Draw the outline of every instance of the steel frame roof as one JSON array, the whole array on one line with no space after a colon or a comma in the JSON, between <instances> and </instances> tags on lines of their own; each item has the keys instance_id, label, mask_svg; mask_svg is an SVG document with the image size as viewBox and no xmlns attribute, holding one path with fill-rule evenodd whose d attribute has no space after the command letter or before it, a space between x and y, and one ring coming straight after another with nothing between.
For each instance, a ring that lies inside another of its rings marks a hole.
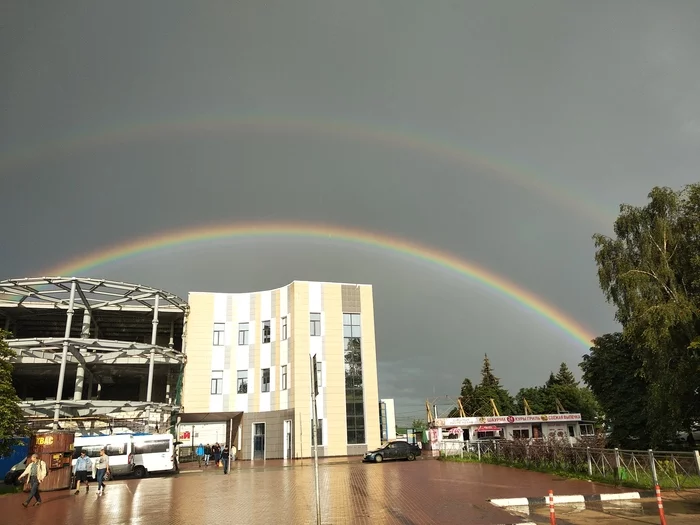
<instances>
[{"instance_id":1,"label":"steel frame roof","mask_svg":"<svg viewBox=\"0 0 700 525\"><path fill-rule=\"evenodd\" d=\"M146 312L155 309L155 298L159 298L158 310L162 312L176 312L187 313L188 307L186 301L176 295L166 291L141 285L101 279L72 277L42 277L36 278L7 279L0 282L0 307L21 307L31 309L68 309L72 283L76 284L75 307L90 310L109 310Z\"/></svg>"},{"instance_id":2,"label":"steel frame roof","mask_svg":"<svg viewBox=\"0 0 700 525\"><path fill-rule=\"evenodd\" d=\"M34 339L10 339L6 341L18 355L10 360L17 363L52 363L60 365L62 358L62 344L67 340L69 353L68 358L69 363L80 364L86 367L91 364L147 364L152 349L154 353L154 364L179 364L185 361L185 355L177 350L149 344L109 340L74 338L36 338Z\"/></svg>"}]
</instances>

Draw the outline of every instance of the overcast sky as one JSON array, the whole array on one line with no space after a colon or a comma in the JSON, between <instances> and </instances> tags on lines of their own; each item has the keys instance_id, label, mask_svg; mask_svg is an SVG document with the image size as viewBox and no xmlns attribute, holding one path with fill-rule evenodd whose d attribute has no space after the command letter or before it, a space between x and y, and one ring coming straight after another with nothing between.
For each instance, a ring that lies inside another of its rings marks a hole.
<instances>
[{"instance_id":1,"label":"overcast sky","mask_svg":"<svg viewBox=\"0 0 700 525\"><path fill-rule=\"evenodd\" d=\"M598 287L591 234L609 233L620 202L642 204L653 185L681 186L698 180L700 157L700 1L508 1L326 0L206 2L202 1L42 2L7 0L0 8L0 166L3 220L0 278L38 275L72 257L144 235L216 222L303 221L357 228L400 237L449 252L480 265L533 292L598 335L616 329L613 314ZM90 270L87 274L165 288L185 297L190 290L237 292L274 288L299 278L374 284L380 395L395 398L400 421L422 415L426 397L456 394L465 375L476 381L485 351L508 389L541 384L562 360L575 370L586 348L547 321L454 272L381 249L360 248L337 239L266 238L223 241L156 251ZM239 124L250 117L269 123L263 127Z\"/></svg>"}]
</instances>

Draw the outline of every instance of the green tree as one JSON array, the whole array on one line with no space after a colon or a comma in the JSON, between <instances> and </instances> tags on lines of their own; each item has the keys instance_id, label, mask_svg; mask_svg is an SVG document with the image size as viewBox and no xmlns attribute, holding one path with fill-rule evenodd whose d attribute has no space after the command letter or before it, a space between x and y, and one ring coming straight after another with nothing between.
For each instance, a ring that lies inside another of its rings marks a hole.
<instances>
[{"instance_id":1,"label":"green tree","mask_svg":"<svg viewBox=\"0 0 700 525\"><path fill-rule=\"evenodd\" d=\"M492 414L491 400L492 398L501 415L510 415L515 413L515 408L513 399L509 392L500 384L500 380L494 373L487 355L485 354L481 372L481 381L475 388L469 378L465 378L462 383L460 394L460 400L467 416L477 415L484 416L488 416ZM449 417L458 417L459 413L458 408L454 408L449 414Z\"/></svg>"},{"instance_id":2,"label":"green tree","mask_svg":"<svg viewBox=\"0 0 700 525\"><path fill-rule=\"evenodd\" d=\"M516 412L521 413L525 413L524 400L526 400L534 414L543 414L550 413L551 409L551 404L548 396L546 387L527 387L525 388L521 388L515 397Z\"/></svg>"},{"instance_id":3,"label":"green tree","mask_svg":"<svg viewBox=\"0 0 700 525\"><path fill-rule=\"evenodd\" d=\"M423 419L414 419L412 422L412 428L415 430L424 430L428 427Z\"/></svg>"},{"instance_id":4,"label":"green tree","mask_svg":"<svg viewBox=\"0 0 700 525\"><path fill-rule=\"evenodd\" d=\"M478 386L474 389L474 402L472 406L475 408L474 413L481 415L490 415L492 412L490 401L493 400L501 415L511 415L515 413L515 408L513 399L509 392L501 385L499 378L495 376L487 355L485 354L481 372L481 381Z\"/></svg>"},{"instance_id":5,"label":"green tree","mask_svg":"<svg viewBox=\"0 0 700 525\"><path fill-rule=\"evenodd\" d=\"M615 238L598 234L594 236L600 285L608 300L616 306L616 317L623 327L623 335L629 342L636 358L641 361L641 373L648 383L647 400L648 430L652 446L657 446L681 428L688 429L700 416L700 332L700 184L692 184L679 191L656 187L649 194L649 203L642 208L623 204L614 226Z\"/></svg>"},{"instance_id":6,"label":"green tree","mask_svg":"<svg viewBox=\"0 0 700 525\"><path fill-rule=\"evenodd\" d=\"M14 438L22 435L26 435L27 431L21 408L19 407L20 400L16 393L12 381L12 371L13 367L10 359L16 355L6 342L7 332L0 330L0 457L11 454L13 445L17 442Z\"/></svg>"},{"instance_id":7,"label":"green tree","mask_svg":"<svg viewBox=\"0 0 700 525\"><path fill-rule=\"evenodd\" d=\"M583 360L580 366L583 371L583 380L588 385L599 401L605 422L611 431L610 441L615 444L625 446L630 445L648 447L650 443L648 429L650 422L648 417L646 400L649 390L647 381L641 376L642 362L633 348L621 333L612 333L596 338L589 354L583 356Z\"/></svg>"},{"instance_id":8,"label":"green tree","mask_svg":"<svg viewBox=\"0 0 700 525\"><path fill-rule=\"evenodd\" d=\"M560 366L559 372L556 374L555 379L556 384L560 385L577 387L579 383L576 380L573 374L568 367L563 361Z\"/></svg>"}]
</instances>

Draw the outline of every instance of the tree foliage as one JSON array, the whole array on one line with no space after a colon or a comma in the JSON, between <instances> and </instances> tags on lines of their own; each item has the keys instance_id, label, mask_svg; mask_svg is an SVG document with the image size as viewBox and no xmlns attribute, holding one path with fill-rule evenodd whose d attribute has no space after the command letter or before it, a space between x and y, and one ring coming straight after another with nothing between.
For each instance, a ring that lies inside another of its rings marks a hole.
<instances>
[{"instance_id":1,"label":"tree foliage","mask_svg":"<svg viewBox=\"0 0 700 525\"><path fill-rule=\"evenodd\" d=\"M495 376L491 365L487 355L485 354L481 372L481 381L475 388L469 378L465 378L462 384L460 395L460 399L466 415L474 415L487 416L492 414L491 400L493 400L501 415L511 415L515 413L515 409L512 396L501 384L499 378ZM449 415L453 417L457 415L457 410L453 410Z\"/></svg>"},{"instance_id":2,"label":"tree foliage","mask_svg":"<svg viewBox=\"0 0 700 525\"><path fill-rule=\"evenodd\" d=\"M608 300L616 306L616 317L623 327L623 336L629 344L629 350L640 363L639 373L647 383L646 412L651 443L656 446L682 428L687 428L700 417L700 253L700 184L693 184L679 191L657 187L649 193L649 203L643 207L623 205L614 226L615 238L598 234L594 236L600 285Z\"/></svg>"},{"instance_id":3,"label":"tree foliage","mask_svg":"<svg viewBox=\"0 0 700 525\"><path fill-rule=\"evenodd\" d=\"M20 400L15 391L12 381L12 364L9 360L15 356L15 352L10 348L6 341L7 332L0 330L0 457L10 455L12 451L12 446L17 442L14 438L26 434L26 429L22 411L19 405Z\"/></svg>"},{"instance_id":4,"label":"tree foliage","mask_svg":"<svg viewBox=\"0 0 700 525\"><path fill-rule=\"evenodd\" d=\"M647 415L646 399L648 395L648 384L640 374L642 364L632 347L621 333L612 333L596 338L589 354L583 356L583 361L580 365L583 371L583 380L591 389L599 401L603 412L606 425L611 429L610 443L623 446L648 447L651 441L648 439L650 422Z\"/></svg>"},{"instance_id":5,"label":"tree foliage","mask_svg":"<svg viewBox=\"0 0 700 525\"><path fill-rule=\"evenodd\" d=\"M581 413L583 420L593 421L599 416L600 408L593 392L585 387L580 387L574 376L565 363L562 363L557 374L551 372L549 377L543 386L523 388L516 394L515 399L519 412L524 412L524 401L526 399L533 413L540 414L559 413L559 408L557 404L558 401L567 412Z\"/></svg>"}]
</instances>

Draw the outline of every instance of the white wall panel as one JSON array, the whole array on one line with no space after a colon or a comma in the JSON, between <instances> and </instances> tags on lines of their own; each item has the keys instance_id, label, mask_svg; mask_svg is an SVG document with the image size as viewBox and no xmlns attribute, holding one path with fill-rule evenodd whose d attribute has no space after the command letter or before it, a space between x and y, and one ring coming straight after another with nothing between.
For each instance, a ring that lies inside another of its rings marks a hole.
<instances>
[{"instance_id":1,"label":"white wall panel","mask_svg":"<svg viewBox=\"0 0 700 525\"><path fill-rule=\"evenodd\" d=\"M260 402L259 411L262 412L268 412L270 411L271 403L271 394L272 393L269 392L265 393L261 393L260 396Z\"/></svg>"},{"instance_id":2,"label":"white wall panel","mask_svg":"<svg viewBox=\"0 0 700 525\"><path fill-rule=\"evenodd\" d=\"M218 293L214 295L214 323L221 323L227 321L227 295Z\"/></svg>"},{"instance_id":3,"label":"white wall panel","mask_svg":"<svg viewBox=\"0 0 700 525\"><path fill-rule=\"evenodd\" d=\"M240 323L241 322L250 322L251 300L251 294L236 294L234 297L236 301L237 305L236 309L237 317L236 321Z\"/></svg>"},{"instance_id":4,"label":"white wall panel","mask_svg":"<svg viewBox=\"0 0 700 525\"><path fill-rule=\"evenodd\" d=\"M322 312L322 283L318 282L311 282L308 284L309 294L309 312Z\"/></svg>"}]
</instances>

